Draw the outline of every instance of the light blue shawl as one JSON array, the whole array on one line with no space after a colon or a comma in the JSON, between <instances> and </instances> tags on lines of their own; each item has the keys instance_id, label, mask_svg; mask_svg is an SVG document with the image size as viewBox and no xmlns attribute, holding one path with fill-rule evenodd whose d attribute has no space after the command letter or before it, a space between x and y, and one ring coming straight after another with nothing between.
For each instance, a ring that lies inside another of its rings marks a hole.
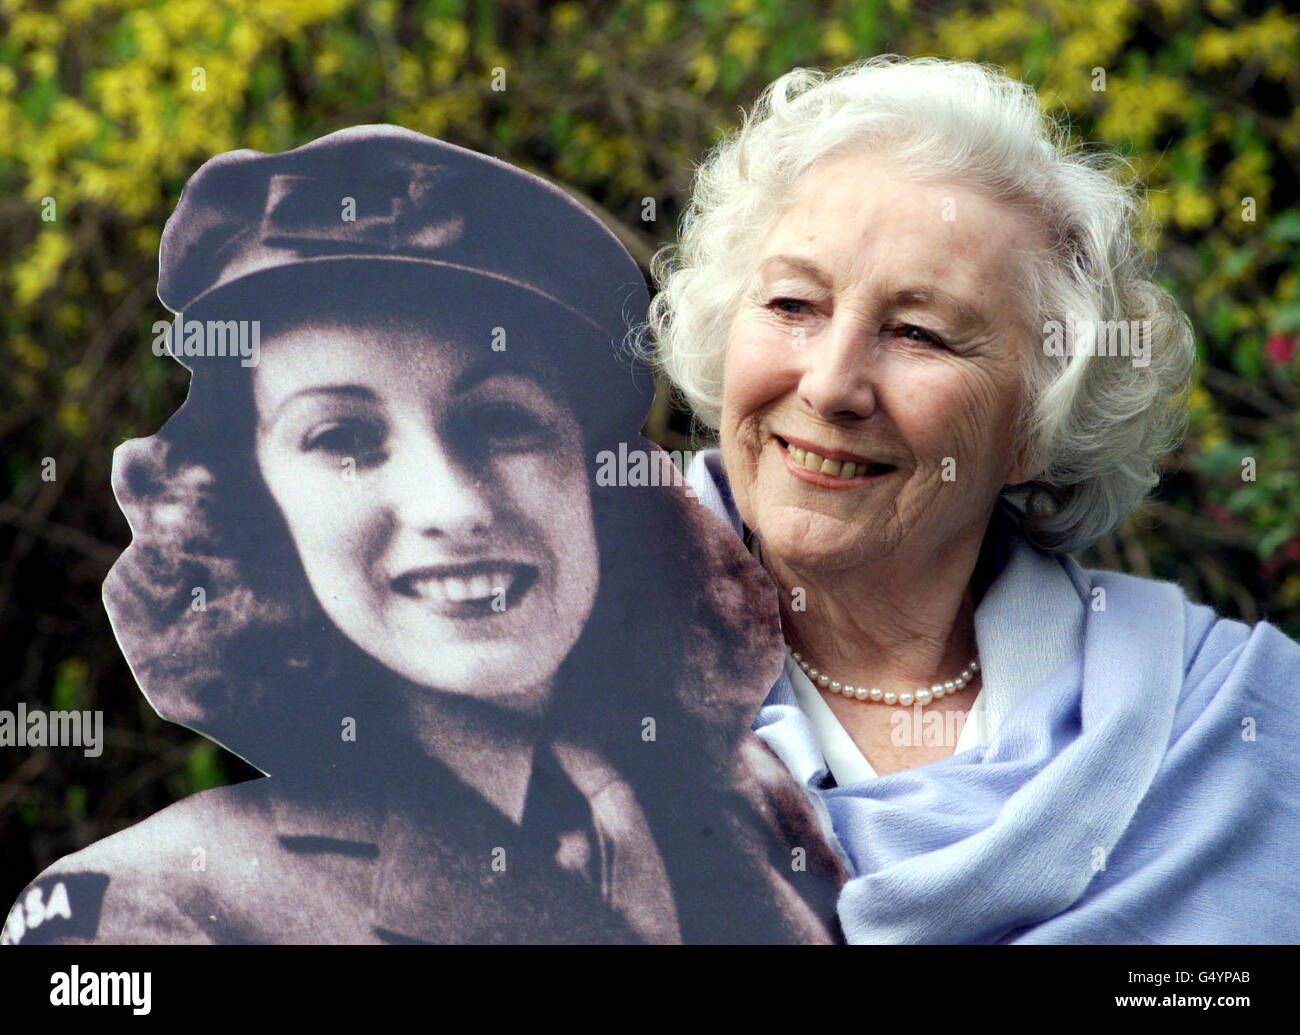
<instances>
[{"instance_id":1,"label":"light blue shawl","mask_svg":"<svg viewBox=\"0 0 1300 1035\"><path fill-rule=\"evenodd\" d=\"M1018 531L1013 508L1001 504L989 529L984 549L996 551L997 572L976 609L976 636L998 727L992 742L938 762L847 786L825 789L827 769L813 732L783 674L759 712L753 727L808 790L853 874L837 905L845 934L852 943L1300 943L1300 647L1268 622L1249 627L1189 601L1176 585L1101 571L1083 571L1071 558L1038 552ZM742 533L716 450L698 456L688 479L699 500Z\"/></svg>"}]
</instances>

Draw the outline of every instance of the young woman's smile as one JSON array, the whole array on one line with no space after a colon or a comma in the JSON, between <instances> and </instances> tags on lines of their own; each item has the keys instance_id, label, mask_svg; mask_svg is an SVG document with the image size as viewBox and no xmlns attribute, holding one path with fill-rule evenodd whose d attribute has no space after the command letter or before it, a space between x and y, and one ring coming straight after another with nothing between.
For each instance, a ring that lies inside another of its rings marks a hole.
<instances>
[{"instance_id":1,"label":"young woman's smile","mask_svg":"<svg viewBox=\"0 0 1300 1035\"><path fill-rule=\"evenodd\" d=\"M497 353L460 344L451 320L447 329L403 324L382 332L359 326L299 326L266 342L254 382L258 467L287 524L321 608L351 640L397 673L427 688L507 698L548 685L590 616L600 576L580 428L565 402Z\"/></svg>"}]
</instances>

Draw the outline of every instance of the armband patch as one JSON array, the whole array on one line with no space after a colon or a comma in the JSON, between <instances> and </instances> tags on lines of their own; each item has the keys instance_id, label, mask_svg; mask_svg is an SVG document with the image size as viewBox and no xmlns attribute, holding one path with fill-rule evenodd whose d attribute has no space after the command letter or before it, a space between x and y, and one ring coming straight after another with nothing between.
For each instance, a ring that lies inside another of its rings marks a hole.
<instances>
[{"instance_id":1,"label":"armband patch","mask_svg":"<svg viewBox=\"0 0 1300 1035\"><path fill-rule=\"evenodd\" d=\"M109 881L108 874L89 872L53 875L33 882L24 891L10 911L0 932L0 945L44 943L64 937L93 938L97 932L103 900Z\"/></svg>"}]
</instances>

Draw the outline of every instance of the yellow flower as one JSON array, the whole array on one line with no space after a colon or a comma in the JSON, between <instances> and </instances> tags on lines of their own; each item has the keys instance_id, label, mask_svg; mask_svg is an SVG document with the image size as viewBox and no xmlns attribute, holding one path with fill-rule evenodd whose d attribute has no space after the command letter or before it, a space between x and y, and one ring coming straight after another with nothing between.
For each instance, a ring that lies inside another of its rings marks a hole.
<instances>
[{"instance_id":1,"label":"yellow flower","mask_svg":"<svg viewBox=\"0 0 1300 1035\"><path fill-rule=\"evenodd\" d=\"M447 108L441 100L430 100L414 110L408 118L401 120L402 124L419 132L435 137L441 137L445 132L449 122Z\"/></svg>"},{"instance_id":2,"label":"yellow flower","mask_svg":"<svg viewBox=\"0 0 1300 1035\"><path fill-rule=\"evenodd\" d=\"M331 78L342 66L342 55L336 50L327 48L317 52L313 61L313 68L317 77L324 79Z\"/></svg>"},{"instance_id":3,"label":"yellow flower","mask_svg":"<svg viewBox=\"0 0 1300 1035\"><path fill-rule=\"evenodd\" d=\"M30 52L26 57L26 64L32 75L38 79L46 79L54 77L57 71L57 57L52 51L44 50Z\"/></svg>"},{"instance_id":4,"label":"yellow flower","mask_svg":"<svg viewBox=\"0 0 1300 1035\"><path fill-rule=\"evenodd\" d=\"M231 30L228 40L231 56L237 61L250 64L260 53L262 49L262 43L254 26L247 21L239 20Z\"/></svg>"},{"instance_id":5,"label":"yellow flower","mask_svg":"<svg viewBox=\"0 0 1300 1035\"><path fill-rule=\"evenodd\" d=\"M82 329L84 322L82 310L79 305L70 302L61 304L55 310L56 321L61 331L70 334L76 333Z\"/></svg>"},{"instance_id":6,"label":"yellow flower","mask_svg":"<svg viewBox=\"0 0 1300 1035\"><path fill-rule=\"evenodd\" d=\"M170 58L170 39L160 20L147 10L136 10L132 16L132 28L143 59L150 67L163 67Z\"/></svg>"},{"instance_id":7,"label":"yellow flower","mask_svg":"<svg viewBox=\"0 0 1300 1035\"><path fill-rule=\"evenodd\" d=\"M1276 297L1279 302L1285 302L1295 298L1300 291L1300 277L1294 270L1288 270L1281 274L1277 283Z\"/></svg>"},{"instance_id":8,"label":"yellow flower","mask_svg":"<svg viewBox=\"0 0 1300 1035\"><path fill-rule=\"evenodd\" d=\"M1213 451L1222 445L1227 441L1227 437L1221 429L1210 427L1201 433L1200 438L1202 449L1207 453Z\"/></svg>"},{"instance_id":9,"label":"yellow flower","mask_svg":"<svg viewBox=\"0 0 1300 1035\"><path fill-rule=\"evenodd\" d=\"M66 369L63 375L64 390L70 394L78 394L89 384L89 375L84 367L75 364Z\"/></svg>"},{"instance_id":10,"label":"yellow flower","mask_svg":"<svg viewBox=\"0 0 1300 1035\"><path fill-rule=\"evenodd\" d=\"M436 30L429 37L439 51L454 58L463 58L468 51L470 39L469 30L463 22L441 19L431 23Z\"/></svg>"},{"instance_id":11,"label":"yellow flower","mask_svg":"<svg viewBox=\"0 0 1300 1035\"><path fill-rule=\"evenodd\" d=\"M1215 210L1212 202L1204 191L1184 185L1180 185L1174 188L1173 203L1173 219L1182 229L1199 229L1208 226L1214 218Z\"/></svg>"},{"instance_id":12,"label":"yellow flower","mask_svg":"<svg viewBox=\"0 0 1300 1035\"><path fill-rule=\"evenodd\" d=\"M836 62L846 62L855 54L855 45L851 34L838 22L832 22L825 29L821 38L821 48L826 55Z\"/></svg>"},{"instance_id":13,"label":"yellow flower","mask_svg":"<svg viewBox=\"0 0 1300 1035\"><path fill-rule=\"evenodd\" d=\"M765 43L764 35L755 27L748 25L737 25L728 34L724 42L724 52L735 57L744 65L748 67L754 64Z\"/></svg>"},{"instance_id":14,"label":"yellow flower","mask_svg":"<svg viewBox=\"0 0 1300 1035\"><path fill-rule=\"evenodd\" d=\"M393 24L396 14L396 3L392 0L372 0L368 7L371 17L379 24L387 27Z\"/></svg>"},{"instance_id":15,"label":"yellow flower","mask_svg":"<svg viewBox=\"0 0 1300 1035\"><path fill-rule=\"evenodd\" d=\"M151 255L159 249L159 243L162 238L161 231L154 226L140 226L133 236L135 240L135 247L145 255Z\"/></svg>"},{"instance_id":16,"label":"yellow flower","mask_svg":"<svg viewBox=\"0 0 1300 1035\"><path fill-rule=\"evenodd\" d=\"M30 45L40 47L56 47L62 39L63 31L60 19L54 15L31 11L23 11L15 14L10 23L7 34L11 42L25 46Z\"/></svg>"},{"instance_id":17,"label":"yellow flower","mask_svg":"<svg viewBox=\"0 0 1300 1035\"><path fill-rule=\"evenodd\" d=\"M39 233L25 261L19 263L13 271L15 300L21 305L30 304L54 284L72 250L71 240L62 231L47 229Z\"/></svg>"},{"instance_id":18,"label":"yellow flower","mask_svg":"<svg viewBox=\"0 0 1300 1035\"><path fill-rule=\"evenodd\" d=\"M671 4L663 2L655 2L647 5L644 10L647 37L650 43L661 43L673 18L674 12Z\"/></svg>"},{"instance_id":19,"label":"yellow flower","mask_svg":"<svg viewBox=\"0 0 1300 1035\"><path fill-rule=\"evenodd\" d=\"M438 87L447 85L455 78L459 66L455 60L445 57L438 57L431 62L429 74L431 86Z\"/></svg>"},{"instance_id":20,"label":"yellow flower","mask_svg":"<svg viewBox=\"0 0 1300 1035\"><path fill-rule=\"evenodd\" d=\"M579 58L575 68L575 76L577 80L585 82L595 79L599 74L604 65L598 55L591 51L584 51Z\"/></svg>"},{"instance_id":21,"label":"yellow flower","mask_svg":"<svg viewBox=\"0 0 1300 1035\"><path fill-rule=\"evenodd\" d=\"M1286 14L1276 7L1269 9L1255 24L1256 54L1265 54L1267 75L1278 80L1285 80L1294 75L1297 52L1300 48L1300 16Z\"/></svg>"},{"instance_id":22,"label":"yellow flower","mask_svg":"<svg viewBox=\"0 0 1300 1035\"><path fill-rule=\"evenodd\" d=\"M1220 29L1207 29L1196 38L1193 50L1193 67L1203 71L1229 65L1234 59L1234 44L1232 32Z\"/></svg>"},{"instance_id":23,"label":"yellow flower","mask_svg":"<svg viewBox=\"0 0 1300 1035\"><path fill-rule=\"evenodd\" d=\"M57 417L59 425L70 435L74 437L80 437L84 435L88 425L88 417L85 408L79 403L71 401L66 401L58 408Z\"/></svg>"},{"instance_id":24,"label":"yellow flower","mask_svg":"<svg viewBox=\"0 0 1300 1035\"><path fill-rule=\"evenodd\" d=\"M47 351L38 345L27 335L17 335L10 341L10 350L28 370L38 372L46 368L49 363L49 355Z\"/></svg>"},{"instance_id":25,"label":"yellow flower","mask_svg":"<svg viewBox=\"0 0 1300 1035\"><path fill-rule=\"evenodd\" d=\"M584 19L584 13L582 5L578 3L566 2L557 5L551 12L550 21L552 30L559 35L567 34L582 23Z\"/></svg>"},{"instance_id":26,"label":"yellow flower","mask_svg":"<svg viewBox=\"0 0 1300 1035\"><path fill-rule=\"evenodd\" d=\"M393 78L397 92L400 96L412 98L422 93L424 89L424 77L421 65L417 58L409 52L404 52L399 54L396 68L393 73Z\"/></svg>"},{"instance_id":27,"label":"yellow flower","mask_svg":"<svg viewBox=\"0 0 1300 1035\"><path fill-rule=\"evenodd\" d=\"M1181 16L1189 6L1188 0L1156 0L1156 5L1160 10L1161 15L1166 22L1175 23L1181 21Z\"/></svg>"},{"instance_id":28,"label":"yellow flower","mask_svg":"<svg viewBox=\"0 0 1300 1035\"><path fill-rule=\"evenodd\" d=\"M700 52L693 57L688 67L694 89L699 93L707 93L713 86L717 79L718 69L717 61L709 54L705 52Z\"/></svg>"}]
</instances>

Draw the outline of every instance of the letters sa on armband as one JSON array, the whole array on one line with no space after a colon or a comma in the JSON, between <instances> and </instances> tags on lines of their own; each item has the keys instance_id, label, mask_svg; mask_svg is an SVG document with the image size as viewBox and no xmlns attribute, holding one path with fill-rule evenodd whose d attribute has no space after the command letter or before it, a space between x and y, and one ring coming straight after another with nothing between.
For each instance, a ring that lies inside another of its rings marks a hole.
<instances>
[{"instance_id":1,"label":"letters sa on armband","mask_svg":"<svg viewBox=\"0 0 1300 1035\"><path fill-rule=\"evenodd\" d=\"M61 874L34 881L23 893L10 911L0 934L0 945L11 945L49 942L64 937L93 938L97 932L103 899L110 879L106 874L87 872Z\"/></svg>"}]
</instances>

